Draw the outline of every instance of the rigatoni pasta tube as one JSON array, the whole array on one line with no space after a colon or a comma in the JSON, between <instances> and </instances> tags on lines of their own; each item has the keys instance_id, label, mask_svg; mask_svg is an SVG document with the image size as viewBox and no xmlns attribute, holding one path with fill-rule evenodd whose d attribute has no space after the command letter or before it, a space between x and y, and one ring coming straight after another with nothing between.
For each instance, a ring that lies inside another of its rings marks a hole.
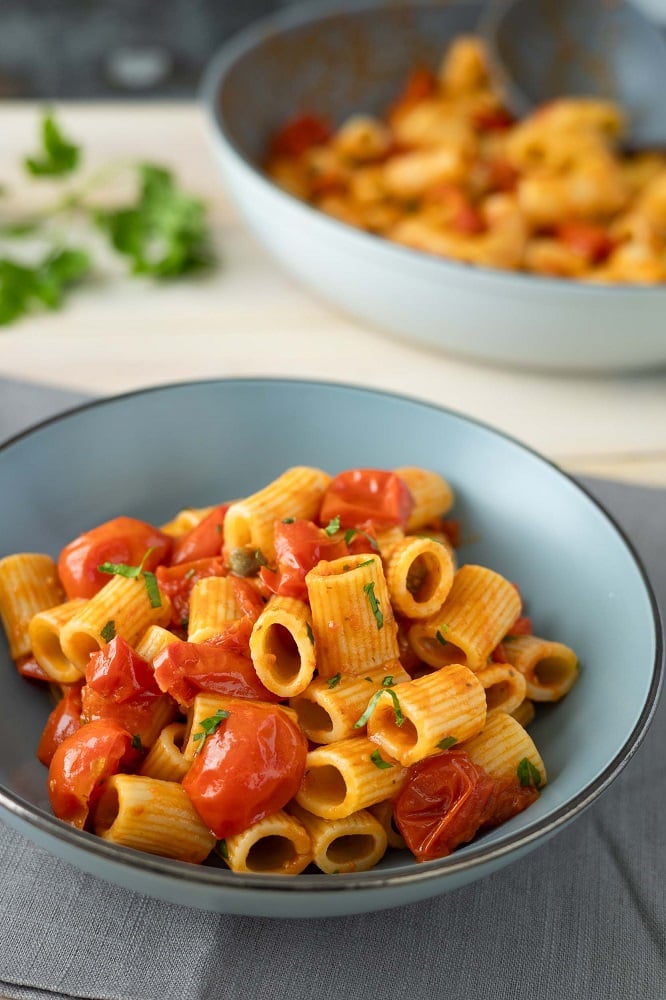
<instances>
[{"instance_id":1,"label":"rigatoni pasta tube","mask_svg":"<svg viewBox=\"0 0 666 1000\"><path fill-rule=\"evenodd\" d=\"M323 496L331 477L321 470L312 467L298 466L289 469L258 492L234 503L227 510L224 526L225 552L249 546L260 551L269 562L275 559L273 535L275 521L286 517L312 519L316 517Z\"/></svg>"},{"instance_id":2,"label":"rigatoni pasta tube","mask_svg":"<svg viewBox=\"0 0 666 1000\"><path fill-rule=\"evenodd\" d=\"M441 667L451 663L463 663L476 671L485 666L488 656L503 638L520 614L521 601L517 588L498 573L486 567L468 564L461 567L455 575L452 588L446 600L438 612L430 618L412 626L409 631L409 643L423 661L434 667Z\"/></svg>"},{"instance_id":3,"label":"rigatoni pasta tube","mask_svg":"<svg viewBox=\"0 0 666 1000\"><path fill-rule=\"evenodd\" d=\"M115 774L107 780L95 812L94 829L98 835L109 842L159 855L193 863L202 863L215 846L215 838L201 820L181 784L133 774Z\"/></svg>"},{"instance_id":4,"label":"rigatoni pasta tube","mask_svg":"<svg viewBox=\"0 0 666 1000\"><path fill-rule=\"evenodd\" d=\"M398 762L383 758L376 743L363 735L313 749L308 755L305 774L295 801L303 808L325 819L341 819L382 800L393 797L401 787L408 773Z\"/></svg>"},{"instance_id":5,"label":"rigatoni pasta tube","mask_svg":"<svg viewBox=\"0 0 666 1000\"><path fill-rule=\"evenodd\" d=\"M61 630L61 643L63 652L74 665L84 671L90 655L105 644L109 623L113 623L114 634L122 636L132 647L151 624L167 625L171 616L171 608L169 600L164 594L160 595L161 603L159 607L153 607L144 580L140 578L129 578L118 575L112 577L106 585L92 598L83 607Z\"/></svg>"},{"instance_id":6,"label":"rigatoni pasta tube","mask_svg":"<svg viewBox=\"0 0 666 1000\"><path fill-rule=\"evenodd\" d=\"M385 564L385 575L392 604L399 613L410 619L423 619L434 615L442 606L452 587L456 568L454 559L450 548L431 538L408 536L392 547Z\"/></svg>"},{"instance_id":7,"label":"rigatoni pasta tube","mask_svg":"<svg viewBox=\"0 0 666 1000\"><path fill-rule=\"evenodd\" d=\"M238 834L227 837L224 842L224 859L231 870L238 872L249 872L269 874L296 875L303 871L313 860L313 855L310 835L302 823L296 818L281 810L270 815Z\"/></svg>"},{"instance_id":8,"label":"rigatoni pasta tube","mask_svg":"<svg viewBox=\"0 0 666 1000\"><path fill-rule=\"evenodd\" d=\"M30 653L29 623L33 616L39 612L63 603L65 595L59 580L55 562L49 555L37 553L18 553L0 559L0 616L8 639L11 658L16 660Z\"/></svg>"},{"instance_id":9,"label":"rigatoni pasta tube","mask_svg":"<svg viewBox=\"0 0 666 1000\"><path fill-rule=\"evenodd\" d=\"M135 650L139 656L151 663L157 656L161 652L169 645L183 640L167 629L158 625L151 625L145 631L136 645Z\"/></svg>"},{"instance_id":10,"label":"rigatoni pasta tube","mask_svg":"<svg viewBox=\"0 0 666 1000\"><path fill-rule=\"evenodd\" d=\"M188 642L200 643L220 634L225 625L240 618L242 614L236 595L232 579L228 577L218 577L212 576L197 580L190 594L188 629Z\"/></svg>"},{"instance_id":11,"label":"rigatoni pasta tube","mask_svg":"<svg viewBox=\"0 0 666 1000\"><path fill-rule=\"evenodd\" d=\"M304 691L312 680L316 665L311 613L307 603L294 598L273 596L254 624L250 638L250 652L257 676L268 690L284 698L294 697Z\"/></svg>"},{"instance_id":12,"label":"rigatoni pasta tube","mask_svg":"<svg viewBox=\"0 0 666 1000\"><path fill-rule=\"evenodd\" d=\"M436 518L446 514L452 507L455 499L452 487L445 479L436 472L417 467L405 467L394 468L395 473L405 482L412 496L414 504L407 523L407 531L414 532L426 526Z\"/></svg>"},{"instance_id":13,"label":"rigatoni pasta tube","mask_svg":"<svg viewBox=\"0 0 666 1000\"><path fill-rule=\"evenodd\" d=\"M519 707L526 697L526 686L525 679L521 673L509 664L503 663L492 663L475 674L485 690L487 711L501 710L511 715Z\"/></svg>"},{"instance_id":14,"label":"rigatoni pasta tube","mask_svg":"<svg viewBox=\"0 0 666 1000\"><path fill-rule=\"evenodd\" d=\"M312 625L315 641L318 673L320 677L329 678L339 674L361 674L378 665L398 658L397 629L381 561L378 556L363 554L344 557L329 562L322 561L306 575L306 581L312 614Z\"/></svg>"},{"instance_id":15,"label":"rigatoni pasta tube","mask_svg":"<svg viewBox=\"0 0 666 1000\"><path fill-rule=\"evenodd\" d=\"M377 692L375 705L367 721L367 736L387 755L396 759L406 767L438 751L443 740L461 742L481 732L486 720L486 706L485 691L474 673L462 665L452 665L401 685L397 690L386 688Z\"/></svg>"},{"instance_id":16,"label":"rigatoni pasta tube","mask_svg":"<svg viewBox=\"0 0 666 1000\"><path fill-rule=\"evenodd\" d=\"M574 651L564 644L543 639L536 636L527 635L513 637L503 645L506 658L526 679L526 697L538 702L546 702L557 701L570 691L578 678L579 672L578 659Z\"/></svg>"},{"instance_id":17,"label":"rigatoni pasta tube","mask_svg":"<svg viewBox=\"0 0 666 1000\"><path fill-rule=\"evenodd\" d=\"M303 824L311 839L313 862L320 870L328 874L349 873L368 870L373 867L381 860L387 849L387 834L381 823L367 810L361 810L338 820L323 819L296 805L291 807L294 816Z\"/></svg>"},{"instance_id":18,"label":"rigatoni pasta tube","mask_svg":"<svg viewBox=\"0 0 666 1000\"><path fill-rule=\"evenodd\" d=\"M337 675L330 679L317 678L298 696L291 699L290 704L297 714L299 724L310 741L319 744L329 744L358 734L354 724L366 708L369 698L387 682L397 686L411 679L397 659L368 670L364 675Z\"/></svg>"},{"instance_id":19,"label":"rigatoni pasta tube","mask_svg":"<svg viewBox=\"0 0 666 1000\"><path fill-rule=\"evenodd\" d=\"M465 742L461 747L475 763L482 767L491 777L509 780L517 780L522 784L531 783L539 787L543 786L547 779L545 765L531 737L515 718L501 711L490 713L483 731L479 735ZM523 770L527 780L522 780L521 770ZM523 762L528 762L527 768Z\"/></svg>"},{"instance_id":20,"label":"rigatoni pasta tube","mask_svg":"<svg viewBox=\"0 0 666 1000\"><path fill-rule=\"evenodd\" d=\"M397 850L402 850L406 848L406 844L394 821L393 804L392 800L385 800L369 807L369 810L372 814L384 828L387 836L387 841L388 847Z\"/></svg>"},{"instance_id":21,"label":"rigatoni pasta tube","mask_svg":"<svg viewBox=\"0 0 666 1000\"><path fill-rule=\"evenodd\" d=\"M526 698L517 708L510 713L513 718L517 721L525 728L533 721L536 713L534 703Z\"/></svg>"},{"instance_id":22,"label":"rigatoni pasta tube","mask_svg":"<svg viewBox=\"0 0 666 1000\"><path fill-rule=\"evenodd\" d=\"M185 759L182 752L183 745L186 737L186 725L181 722L173 722L162 729L142 764L139 773L144 776L165 780L180 782L190 768L191 761Z\"/></svg>"},{"instance_id":23,"label":"rigatoni pasta tube","mask_svg":"<svg viewBox=\"0 0 666 1000\"><path fill-rule=\"evenodd\" d=\"M72 600L40 612L33 616L29 624L29 638L32 652L38 663L51 680L64 684L73 683L83 675L83 670L72 664L63 652L60 637L63 626L87 603L84 598L76 598Z\"/></svg>"},{"instance_id":24,"label":"rigatoni pasta tube","mask_svg":"<svg viewBox=\"0 0 666 1000\"><path fill-rule=\"evenodd\" d=\"M189 532L214 510L214 506L200 508L186 508L179 511L172 520L160 526L159 530L172 537L179 537Z\"/></svg>"}]
</instances>

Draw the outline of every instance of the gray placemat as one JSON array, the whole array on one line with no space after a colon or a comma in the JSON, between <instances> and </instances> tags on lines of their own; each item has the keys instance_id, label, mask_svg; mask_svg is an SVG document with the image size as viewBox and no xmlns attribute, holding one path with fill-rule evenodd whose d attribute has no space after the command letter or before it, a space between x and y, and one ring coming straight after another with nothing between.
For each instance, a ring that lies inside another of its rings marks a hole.
<instances>
[{"instance_id":1,"label":"gray placemat","mask_svg":"<svg viewBox=\"0 0 666 1000\"><path fill-rule=\"evenodd\" d=\"M583 816L527 858L482 881L433 900L380 913L316 921L272 920L209 914L149 899L101 882L52 857L0 823L0 994L14 998L79 997L115 1000L175 1000L220 997L236 1000L348 1000L389 997L399 1000L445 997L451 1000L659 1000L666 998L666 705L663 700L643 746L611 788ZM590 480L585 484L619 520L642 555L662 609L666 609L666 491ZM51 394L34 396L38 417L76 400ZM5 434L2 385L0 392L0 441ZM29 406L20 411L29 420Z\"/></svg>"}]
</instances>

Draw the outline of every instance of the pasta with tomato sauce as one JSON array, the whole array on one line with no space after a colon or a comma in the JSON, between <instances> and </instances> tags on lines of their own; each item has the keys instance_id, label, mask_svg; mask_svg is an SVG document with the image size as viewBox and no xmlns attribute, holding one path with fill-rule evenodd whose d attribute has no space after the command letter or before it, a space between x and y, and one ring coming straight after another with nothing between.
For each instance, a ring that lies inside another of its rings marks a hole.
<instances>
[{"instance_id":1,"label":"pasta with tomato sauce","mask_svg":"<svg viewBox=\"0 0 666 1000\"><path fill-rule=\"evenodd\" d=\"M312 866L328 874L367 870L397 845L406 845L418 862L441 857L533 804L546 781L546 766L525 727L535 700L555 700L569 691L576 679L576 655L562 644L534 636L517 587L490 568L458 564L459 525L450 518L454 491L437 472L411 467L396 470L350 469L333 476L312 467L294 467L249 496L197 510L184 509L162 528L124 515L91 528L66 544L56 560L44 553L19 553L0 560L0 611L18 671L60 693L41 734L36 756L48 769L48 795L55 817L114 843L194 863L215 859L234 870L294 875Z\"/></svg>"}]
</instances>

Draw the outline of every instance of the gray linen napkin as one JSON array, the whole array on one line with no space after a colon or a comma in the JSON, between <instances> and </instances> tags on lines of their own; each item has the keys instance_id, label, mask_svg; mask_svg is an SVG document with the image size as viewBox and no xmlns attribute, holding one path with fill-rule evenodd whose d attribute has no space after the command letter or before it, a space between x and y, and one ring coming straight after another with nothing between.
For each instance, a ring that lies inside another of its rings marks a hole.
<instances>
[{"instance_id":1,"label":"gray linen napkin","mask_svg":"<svg viewBox=\"0 0 666 1000\"><path fill-rule=\"evenodd\" d=\"M491 877L442 897L381 913L316 921L272 920L210 914L152 900L100 881L58 861L0 823L0 994L14 998L81 997L108 1000L194 1000L220 997L238 1000L393 998L397 1000L444 996L452 1000L659 1000L666 998L666 794L666 705L663 700L643 746L614 784L588 812L540 849ZM666 491L595 481L585 483L622 524L643 557L662 609L666 612ZM35 395L35 410L21 414L26 420L77 401L51 394ZM0 439L6 436L3 409L5 386L0 386Z\"/></svg>"}]
</instances>

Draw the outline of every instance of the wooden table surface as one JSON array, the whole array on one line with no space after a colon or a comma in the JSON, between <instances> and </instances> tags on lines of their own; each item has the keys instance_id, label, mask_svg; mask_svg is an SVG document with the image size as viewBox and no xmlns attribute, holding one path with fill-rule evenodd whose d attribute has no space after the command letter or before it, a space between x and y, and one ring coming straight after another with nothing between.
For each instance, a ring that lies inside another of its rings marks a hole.
<instances>
[{"instance_id":1,"label":"wooden table surface","mask_svg":"<svg viewBox=\"0 0 666 1000\"><path fill-rule=\"evenodd\" d=\"M285 275L248 233L227 196L217 170L203 115L196 104L80 104L61 105L57 112L65 130L84 145L87 171L115 159L150 159L174 168L185 187L207 201L221 264L208 276L161 286L125 277L113 266L92 286L74 293L61 312L41 314L0 330L0 374L69 388L109 394L151 384L216 376L283 375L343 381L407 393L479 418L519 438L571 471L609 476L637 482L666 485L666 371L637 375L598 377L519 372L468 362L400 341L333 310ZM0 110L1 133L0 182L10 187L8 200L27 211L34 207L35 192L46 201L52 196L51 182L25 182L18 168L21 158L35 149L40 108L32 103L5 103Z\"/></svg>"}]
</instances>

